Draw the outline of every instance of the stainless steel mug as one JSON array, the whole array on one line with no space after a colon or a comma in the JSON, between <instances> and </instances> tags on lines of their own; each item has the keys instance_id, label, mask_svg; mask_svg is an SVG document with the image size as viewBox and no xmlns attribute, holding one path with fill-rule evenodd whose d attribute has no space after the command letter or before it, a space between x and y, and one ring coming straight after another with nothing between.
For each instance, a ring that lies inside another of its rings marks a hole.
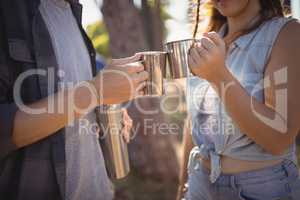
<instances>
[{"instance_id":1,"label":"stainless steel mug","mask_svg":"<svg viewBox=\"0 0 300 200\"><path fill-rule=\"evenodd\" d=\"M123 122L123 113L121 109L121 105L112 105L108 106L104 106L101 111L99 115L99 119L101 127L100 126L102 134L100 141L105 161L106 166L109 176L113 179L120 179L125 177L129 174L130 170L129 157L127 144L122 134Z\"/></svg>"},{"instance_id":2,"label":"stainless steel mug","mask_svg":"<svg viewBox=\"0 0 300 200\"><path fill-rule=\"evenodd\" d=\"M191 47L195 40L193 39L187 39L185 40L181 40L169 42L165 44L165 48L167 53L168 53L168 61L169 65L168 65L171 78L172 79L188 78L191 74L189 69L188 58L188 53Z\"/></svg>"},{"instance_id":3,"label":"stainless steel mug","mask_svg":"<svg viewBox=\"0 0 300 200\"><path fill-rule=\"evenodd\" d=\"M166 69L167 54L166 52L156 51L149 51L147 52L141 52L142 56L142 60L144 63L145 70L150 74L149 79L146 86L144 90L145 95L157 96L161 96L164 94L163 83L163 78L165 77Z\"/></svg>"}]
</instances>

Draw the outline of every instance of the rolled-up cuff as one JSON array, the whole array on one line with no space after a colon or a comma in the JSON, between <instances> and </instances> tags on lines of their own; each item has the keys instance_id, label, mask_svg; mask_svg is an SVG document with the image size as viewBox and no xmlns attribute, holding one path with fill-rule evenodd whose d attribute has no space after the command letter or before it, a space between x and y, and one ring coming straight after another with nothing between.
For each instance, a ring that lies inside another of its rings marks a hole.
<instances>
[{"instance_id":1,"label":"rolled-up cuff","mask_svg":"<svg viewBox=\"0 0 300 200\"><path fill-rule=\"evenodd\" d=\"M0 160L1 160L6 157L9 153L16 150L17 148L13 141L13 135L12 137L13 132L14 122L15 116L18 109L17 105L15 104L0 104Z\"/></svg>"}]
</instances>

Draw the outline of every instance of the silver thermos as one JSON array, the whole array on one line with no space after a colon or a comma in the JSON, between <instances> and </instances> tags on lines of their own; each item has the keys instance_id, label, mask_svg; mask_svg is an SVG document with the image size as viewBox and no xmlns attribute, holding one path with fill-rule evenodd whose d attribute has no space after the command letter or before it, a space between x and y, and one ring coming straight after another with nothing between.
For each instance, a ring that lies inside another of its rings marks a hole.
<instances>
[{"instance_id":1,"label":"silver thermos","mask_svg":"<svg viewBox=\"0 0 300 200\"><path fill-rule=\"evenodd\" d=\"M130 170L129 157L127 145L122 133L123 123L123 114L121 105L109 105L98 108L102 110L98 110L100 127L101 129L101 133L100 142L102 149L106 166L107 171L110 178L115 179L120 179L125 177L129 174Z\"/></svg>"}]
</instances>

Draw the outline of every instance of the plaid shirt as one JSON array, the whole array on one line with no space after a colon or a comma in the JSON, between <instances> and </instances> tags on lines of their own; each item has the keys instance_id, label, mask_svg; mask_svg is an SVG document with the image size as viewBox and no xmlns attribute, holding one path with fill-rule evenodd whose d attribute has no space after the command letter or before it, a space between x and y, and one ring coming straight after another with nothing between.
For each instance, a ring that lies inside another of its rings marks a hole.
<instances>
[{"instance_id":1,"label":"plaid shirt","mask_svg":"<svg viewBox=\"0 0 300 200\"><path fill-rule=\"evenodd\" d=\"M65 152L64 129L60 130L51 136L38 142L20 149L15 146L12 139L12 135L15 115L18 109L13 99L13 86L19 74L31 69L58 70L57 62L52 45L51 38L44 22L38 8L40 3L39 0L28 0L24 1L14 0L1 0L0 5L1 12L0 13L0 199L11 200L38 200L42 199L57 200L64 199L65 195ZM54 91L48 91L48 80L47 76L32 76L25 80L22 86L22 100L28 104L46 97L57 91L57 84ZM79 25L83 37L90 53L93 74L95 75L95 52L91 43L84 31L81 25L82 6L76 1L69 0L74 15Z\"/></svg>"}]
</instances>

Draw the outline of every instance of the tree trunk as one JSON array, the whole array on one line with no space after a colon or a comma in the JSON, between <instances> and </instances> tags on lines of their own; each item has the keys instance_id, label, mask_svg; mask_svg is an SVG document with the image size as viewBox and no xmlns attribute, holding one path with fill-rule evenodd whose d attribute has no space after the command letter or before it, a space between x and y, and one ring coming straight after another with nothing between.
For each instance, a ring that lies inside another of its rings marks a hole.
<instances>
[{"instance_id":1,"label":"tree trunk","mask_svg":"<svg viewBox=\"0 0 300 200\"><path fill-rule=\"evenodd\" d=\"M161 50L163 37L163 28L160 16L160 1L156 0L154 10L143 2L142 11L141 13L134 5L132 0L103 0L102 12L110 37L110 48L113 57L121 57L130 56L137 52L151 48L151 50ZM145 180L154 179L163 182L170 182L176 184L179 168L176 153L172 142L174 137L169 134L165 135L160 134L158 125L165 122L165 117L161 110L158 114L152 115L148 115L141 112L133 103L128 110L130 115L133 119L133 130L136 136L129 145L129 149L131 161L131 166L134 171L143 176ZM159 108L160 104L160 100L156 98L146 98L137 100L142 108L146 110ZM165 191L171 190L166 183ZM172 194L177 192L171 191Z\"/></svg>"},{"instance_id":2,"label":"tree trunk","mask_svg":"<svg viewBox=\"0 0 300 200\"><path fill-rule=\"evenodd\" d=\"M110 37L110 49L113 57L123 57L130 56L137 52L146 50L148 48L145 37L143 26L143 22L141 19L139 11L134 5L133 0L103 0L102 11L105 23L107 27Z\"/></svg>"},{"instance_id":3,"label":"tree trunk","mask_svg":"<svg viewBox=\"0 0 300 200\"><path fill-rule=\"evenodd\" d=\"M155 50L158 51L163 49L163 38L164 34L163 31L163 22L161 16L161 5L160 0L155 0L153 9L150 7L147 0L142 0L142 13L144 21L144 27L146 34L147 41L151 50Z\"/></svg>"},{"instance_id":4,"label":"tree trunk","mask_svg":"<svg viewBox=\"0 0 300 200\"><path fill-rule=\"evenodd\" d=\"M176 153L173 143L176 137L169 129L170 123L165 115L160 108L161 103L160 98L154 97L148 97L144 99L138 99L133 102L138 106L131 106L128 110L134 122L133 133L136 134L129 147L134 166L138 167L138 172L144 176L148 176L161 181L176 181L178 176L178 170L179 170ZM143 110L150 111L157 110L156 114L145 114ZM165 128L165 126L169 127Z\"/></svg>"}]
</instances>

